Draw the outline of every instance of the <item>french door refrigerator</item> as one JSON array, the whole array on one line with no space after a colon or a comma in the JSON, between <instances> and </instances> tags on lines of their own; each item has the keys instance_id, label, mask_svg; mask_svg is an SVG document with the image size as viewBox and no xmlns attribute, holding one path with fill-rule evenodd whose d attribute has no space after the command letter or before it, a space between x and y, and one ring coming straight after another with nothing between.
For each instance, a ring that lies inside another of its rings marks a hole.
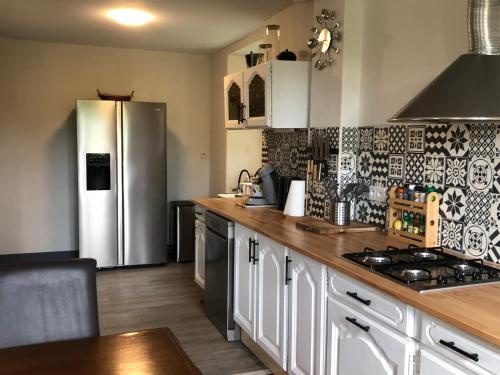
<instances>
[{"instance_id":1,"label":"french door refrigerator","mask_svg":"<svg viewBox=\"0 0 500 375\"><path fill-rule=\"evenodd\" d=\"M166 104L96 100L77 100L78 195L79 199L79 249L80 257L96 258L98 267L166 263L167 249L166 144Z\"/></svg>"}]
</instances>

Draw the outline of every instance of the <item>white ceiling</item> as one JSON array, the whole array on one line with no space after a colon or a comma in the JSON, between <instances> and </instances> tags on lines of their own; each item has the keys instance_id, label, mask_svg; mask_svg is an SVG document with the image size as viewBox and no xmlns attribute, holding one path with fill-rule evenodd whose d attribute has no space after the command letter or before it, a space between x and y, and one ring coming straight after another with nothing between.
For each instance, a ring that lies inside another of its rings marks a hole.
<instances>
[{"instance_id":1,"label":"white ceiling","mask_svg":"<svg viewBox=\"0 0 500 375\"><path fill-rule=\"evenodd\" d=\"M263 21L293 3L293 0L128 0L121 1L105 0L0 0L0 37L6 37L92 45L158 50L208 53L228 45L260 27ZM105 12L113 8L124 8L126 7L139 8L152 13L155 17L154 21L142 27L128 27L117 24L105 16Z\"/></svg>"}]
</instances>

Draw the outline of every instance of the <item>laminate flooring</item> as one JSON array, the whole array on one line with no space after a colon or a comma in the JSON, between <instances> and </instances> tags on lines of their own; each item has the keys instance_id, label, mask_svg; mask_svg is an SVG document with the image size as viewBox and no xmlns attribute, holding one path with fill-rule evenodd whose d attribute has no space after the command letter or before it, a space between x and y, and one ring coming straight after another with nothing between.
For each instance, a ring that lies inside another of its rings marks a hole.
<instances>
[{"instance_id":1,"label":"laminate flooring","mask_svg":"<svg viewBox=\"0 0 500 375\"><path fill-rule=\"evenodd\" d=\"M260 370L266 367L240 342L227 342L205 315L203 307L203 291L194 281L194 265L190 263L172 263L165 266L99 271L97 277L99 315L101 335L106 335L168 326L177 337L187 354L204 374L236 374Z\"/></svg>"}]
</instances>

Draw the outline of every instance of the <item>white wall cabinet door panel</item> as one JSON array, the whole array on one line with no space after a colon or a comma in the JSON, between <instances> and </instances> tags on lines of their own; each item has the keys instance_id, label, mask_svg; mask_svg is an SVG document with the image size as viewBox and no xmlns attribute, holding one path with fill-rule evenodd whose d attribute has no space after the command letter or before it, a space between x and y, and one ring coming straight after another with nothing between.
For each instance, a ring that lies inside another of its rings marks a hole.
<instances>
[{"instance_id":1,"label":"white wall cabinet door panel","mask_svg":"<svg viewBox=\"0 0 500 375\"><path fill-rule=\"evenodd\" d=\"M255 233L236 222L235 227L234 254L234 317L237 324L255 341L256 337L256 325L255 317L256 311L255 307L256 295L256 276L255 267L252 261L252 243L255 239Z\"/></svg>"},{"instance_id":2,"label":"white wall cabinet door panel","mask_svg":"<svg viewBox=\"0 0 500 375\"><path fill-rule=\"evenodd\" d=\"M271 90L269 77L270 73L270 63L265 63L245 70L243 74L244 90L244 100L246 124L248 128L255 127L266 127L271 126L271 96L270 94Z\"/></svg>"},{"instance_id":3,"label":"white wall cabinet door panel","mask_svg":"<svg viewBox=\"0 0 500 375\"><path fill-rule=\"evenodd\" d=\"M226 129L244 129L244 114L243 105L244 95L243 72L238 72L224 77L224 93L225 125Z\"/></svg>"},{"instance_id":4,"label":"white wall cabinet door panel","mask_svg":"<svg viewBox=\"0 0 500 375\"><path fill-rule=\"evenodd\" d=\"M288 374L307 375L324 374L325 369L326 339L325 323L326 319L326 266L294 251L290 251L288 269L288 280L287 278L289 301L289 326L288 331L289 351Z\"/></svg>"},{"instance_id":5,"label":"white wall cabinet door panel","mask_svg":"<svg viewBox=\"0 0 500 375\"><path fill-rule=\"evenodd\" d=\"M198 285L204 289L205 279L205 246L206 226L202 221L196 220L195 223L195 281Z\"/></svg>"},{"instance_id":6,"label":"white wall cabinet door panel","mask_svg":"<svg viewBox=\"0 0 500 375\"><path fill-rule=\"evenodd\" d=\"M412 339L376 321L371 319L350 307L328 296L327 317L327 374L338 375L409 375L414 373L415 365L415 354L418 346Z\"/></svg>"},{"instance_id":7,"label":"white wall cabinet door panel","mask_svg":"<svg viewBox=\"0 0 500 375\"><path fill-rule=\"evenodd\" d=\"M283 246L263 236L258 237L256 256L257 268L257 338L256 343L286 371L287 349L286 337L287 319L287 288L285 288L285 260L288 250Z\"/></svg>"},{"instance_id":8,"label":"white wall cabinet door panel","mask_svg":"<svg viewBox=\"0 0 500 375\"><path fill-rule=\"evenodd\" d=\"M423 346L422 345L420 352L420 375L470 375L474 373L468 371L454 361L447 359L436 352Z\"/></svg>"}]
</instances>

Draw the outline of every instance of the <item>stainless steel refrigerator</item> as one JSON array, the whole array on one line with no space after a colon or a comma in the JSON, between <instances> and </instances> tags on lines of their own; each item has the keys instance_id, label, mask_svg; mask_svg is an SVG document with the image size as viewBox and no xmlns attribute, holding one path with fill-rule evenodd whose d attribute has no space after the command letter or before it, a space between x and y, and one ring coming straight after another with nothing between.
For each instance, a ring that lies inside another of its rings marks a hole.
<instances>
[{"instance_id":1,"label":"stainless steel refrigerator","mask_svg":"<svg viewBox=\"0 0 500 375\"><path fill-rule=\"evenodd\" d=\"M125 265L153 264L166 262L167 246L166 149L166 103L149 103L94 100L77 100L78 195L79 201L79 249L80 257L96 258L98 267L111 267Z\"/></svg>"}]
</instances>

